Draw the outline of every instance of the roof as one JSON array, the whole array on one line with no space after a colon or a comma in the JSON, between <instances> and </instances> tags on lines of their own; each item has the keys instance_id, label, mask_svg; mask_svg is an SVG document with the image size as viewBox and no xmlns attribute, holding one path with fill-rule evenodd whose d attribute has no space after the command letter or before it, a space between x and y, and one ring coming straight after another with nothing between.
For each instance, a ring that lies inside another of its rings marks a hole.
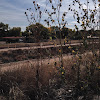
<instances>
[{"instance_id":1,"label":"roof","mask_svg":"<svg viewBox=\"0 0 100 100\"><path fill-rule=\"evenodd\" d=\"M4 39L20 39L25 37L1 37Z\"/></svg>"},{"instance_id":2,"label":"roof","mask_svg":"<svg viewBox=\"0 0 100 100\"><path fill-rule=\"evenodd\" d=\"M99 37L95 36L87 36L87 38L94 39L99 39Z\"/></svg>"}]
</instances>

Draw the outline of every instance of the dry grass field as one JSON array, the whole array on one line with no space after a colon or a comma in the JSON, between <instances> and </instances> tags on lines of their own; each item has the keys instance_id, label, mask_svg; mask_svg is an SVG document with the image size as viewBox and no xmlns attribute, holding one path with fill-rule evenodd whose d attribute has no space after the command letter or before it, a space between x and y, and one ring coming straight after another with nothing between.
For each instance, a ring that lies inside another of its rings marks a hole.
<instances>
[{"instance_id":1,"label":"dry grass field","mask_svg":"<svg viewBox=\"0 0 100 100\"><path fill-rule=\"evenodd\" d=\"M52 85L57 84L61 84L59 83L60 75L60 68L59 57L53 57L53 58L38 60L40 59L30 60L22 61L5 64L1 64L0 67L0 72L1 82L0 86L2 91L0 92L5 95L2 96L8 98L8 95L11 95L10 92L14 86L18 88L19 88L21 93L19 93L21 95L23 94L28 98L24 100L35 100L35 94L38 92L36 84L37 80L37 68L39 71L39 78L38 82L39 86L39 90L42 92L41 94L43 95L46 93L48 93L48 90L50 87L51 86L51 91L57 86L53 86L52 88ZM76 84L77 78L77 72L78 68L76 64L77 64L78 58L79 60L78 56L68 55L63 55L64 68L65 72L65 76L67 85L64 86L74 86ZM83 54L82 55L82 59L79 61L81 62L80 67L80 77L81 81L85 81L87 77L87 68L85 64L87 62L88 67L91 67L91 63L94 62L95 58L93 58L93 56L91 52ZM93 85L98 83L96 82L100 82L100 80L98 77L99 73L100 74L98 70L95 69L93 74L91 83L93 87L92 87L94 91L97 92L95 89L97 88L97 87ZM49 100L52 100L53 95L52 93L52 97L48 97L52 99ZM46 97L44 95L43 99L44 100L45 100ZM18 93L16 95L16 98L18 98ZM84 88L86 87L82 86L80 86ZM14 91L16 91L17 92L16 88ZM55 67L55 63L56 61L56 65ZM84 89L81 91L85 91ZM91 94L94 95L95 93ZM22 100L22 97L21 99L18 100ZM46 87L50 86L49 87L49 88ZM96 61L95 63L97 63ZM65 87L67 88L69 87ZM14 96L14 93L13 94ZM31 99L28 99L29 98Z\"/></svg>"}]
</instances>

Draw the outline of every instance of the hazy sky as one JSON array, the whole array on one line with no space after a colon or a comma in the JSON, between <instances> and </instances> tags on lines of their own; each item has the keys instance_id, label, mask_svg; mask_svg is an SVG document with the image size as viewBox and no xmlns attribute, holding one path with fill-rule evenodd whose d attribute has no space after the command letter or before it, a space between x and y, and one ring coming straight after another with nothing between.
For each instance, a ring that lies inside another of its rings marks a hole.
<instances>
[{"instance_id":1,"label":"hazy sky","mask_svg":"<svg viewBox=\"0 0 100 100\"><path fill-rule=\"evenodd\" d=\"M2 22L6 24L9 24L10 27L21 27L22 29L22 31L24 31L27 25L28 27L29 23L30 22L28 22L26 17L25 14L24 14L27 8L32 8L33 6L33 0L0 0L0 22ZM69 24L68 23L67 27L72 28L74 27L74 24L76 24L76 21L73 19L71 11L67 16L66 19L67 20ZM62 1L63 6L61 10L61 12L67 11L68 7L68 5L72 3L73 0L62 0L63 2ZM39 4L42 9L44 9L46 5L46 0L34 0ZM89 0L91 3L90 7L94 7L93 6L92 0ZM47 8L50 9L50 5L48 5ZM87 0L81 0L80 1L84 2ZM47 15L43 16L45 18L48 16L45 16ZM84 6L85 8L85 5Z\"/></svg>"}]
</instances>

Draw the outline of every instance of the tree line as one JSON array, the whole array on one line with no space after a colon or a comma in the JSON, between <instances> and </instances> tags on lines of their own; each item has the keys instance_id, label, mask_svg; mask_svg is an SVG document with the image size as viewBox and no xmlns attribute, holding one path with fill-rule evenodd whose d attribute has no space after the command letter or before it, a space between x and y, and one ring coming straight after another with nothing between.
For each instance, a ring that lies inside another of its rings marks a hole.
<instances>
[{"instance_id":1,"label":"tree line","mask_svg":"<svg viewBox=\"0 0 100 100\"><path fill-rule=\"evenodd\" d=\"M19 36L32 37L36 40L35 41L39 42L37 41L42 40L54 39L58 38L59 40L60 36L58 26L56 26L46 27L39 23L33 24L25 28L27 29L23 32L21 31L21 27L16 27L10 28L8 24L5 24L1 22L0 25L0 37L9 37L16 36L14 37ZM82 39L83 33L84 35L84 30L80 30L78 31L74 29L66 28L68 27L63 27L61 30L62 39L68 38L71 39ZM100 30L91 30L93 29L86 31L87 32L86 36L92 35L93 36L98 36L100 32Z\"/></svg>"},{"instance_id":2,"label":"tree line","mask_svg":"<svg viewBox=\"0 0 100 100\"><path fill-rule=\"evenodd\" d=\"M7 37L16 36L20 36L21 30L21 28L20 27L16 27L10 28L8 24L4 24L2 21L0 24L0 37Z\"/></svg>"}]
</instances>

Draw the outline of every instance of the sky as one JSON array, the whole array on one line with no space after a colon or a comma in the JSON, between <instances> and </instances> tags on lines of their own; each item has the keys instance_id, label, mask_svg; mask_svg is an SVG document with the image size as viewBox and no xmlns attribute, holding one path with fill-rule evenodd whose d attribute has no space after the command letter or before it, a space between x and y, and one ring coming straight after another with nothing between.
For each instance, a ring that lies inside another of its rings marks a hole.
<instances>
[{"instance_id":1,"label":"sky","mask_svg":"<svg viewBox=\"0 0 100 100\"><path fill-rule=\"evenodd\" d=\"M0 22L2 22L6 24L9 24L9 27L21 27L22 31L25 31L26 27L30 24L29 23L25 15L25 11L26 12L28 8L32 8L33 6L33 0L0 0ZM71 12L69 13L68 13L66 18L64 19L67 20L69 24L65 27L74 28L74 25L77 24L76 20L74 20ZM62 3L63 7L61 9L61 13L66 12L68 11L68 7L70 3L71 5L73 0L62 0ZM46 2L47 4L46 0L34 0L38 3L42 10L46 9L45 8L45 7L51 11L51 6L49 3L46 7ZM46 24L42 21L47 18L48 16L44 13L42 17L45 18L43 19L42 19L41 23L45 25ZM92 0L90 0L90 8L94 7L93 6ZM86 0L80 0L83 4ZM85 4L84 7L86 7ZM77 6L76 9L78 9Z\"/></svg>"}]
</instances>

